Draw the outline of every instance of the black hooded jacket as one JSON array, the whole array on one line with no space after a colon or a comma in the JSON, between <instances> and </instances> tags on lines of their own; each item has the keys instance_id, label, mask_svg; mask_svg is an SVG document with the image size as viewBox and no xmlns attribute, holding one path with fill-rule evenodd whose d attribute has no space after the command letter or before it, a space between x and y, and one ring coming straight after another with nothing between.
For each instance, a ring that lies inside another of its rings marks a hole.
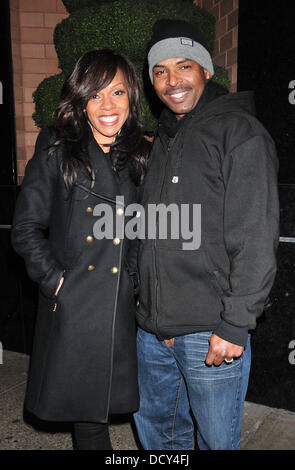
<instances>
[{"instance_id":1,"label":"black hooded jacket","mask_svg":"<svg viewBox=\"0 0 295 470\"><path fill-rule=\"evenodd\" d=\"M248 331L255 328L257 317L262 313L275 277L276 269L276 253L279 237L279 209L277 185L277 175L278 165L274 143L267 131L255 117L252 92L230 93L210 81L194 110L177 122L170 110L165 109L160 119L145 182L142 201L146 218L145 222L146 236L141 241L139 251L139 266L141 287L137 315L139 326L148 331L154 333L161 339L202 331L212 331L223 339L242 346L246 344ZM179 237L168 230L167 239L161 239L159 231L162 216L148 220L148 205L176 204L179 210ZM180 220L187 222L186 211L180 206L184 204L190 215L190 230L199 233L201 240L189 244L188 229L183 231ZM153 224L156 228L156 236L152 240L147 233Z\"/></svg>"}]
</instances>

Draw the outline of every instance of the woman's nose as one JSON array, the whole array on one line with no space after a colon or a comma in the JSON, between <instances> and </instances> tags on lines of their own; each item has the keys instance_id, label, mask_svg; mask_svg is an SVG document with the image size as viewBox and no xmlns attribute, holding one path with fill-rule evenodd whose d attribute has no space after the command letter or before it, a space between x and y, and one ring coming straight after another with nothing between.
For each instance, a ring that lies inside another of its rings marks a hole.
<instances>
[{"instance_id":1,"label":"woman's nose","mask_svg":"<svg viewBox=\"0 0 295 470\"><path fill-rule=\"evenodd\" d=\"M109 109L113 107L113 101L111 96L107 95L106 94L103 98L101 108L104 109Z\"/></svg>"}]
</instances>

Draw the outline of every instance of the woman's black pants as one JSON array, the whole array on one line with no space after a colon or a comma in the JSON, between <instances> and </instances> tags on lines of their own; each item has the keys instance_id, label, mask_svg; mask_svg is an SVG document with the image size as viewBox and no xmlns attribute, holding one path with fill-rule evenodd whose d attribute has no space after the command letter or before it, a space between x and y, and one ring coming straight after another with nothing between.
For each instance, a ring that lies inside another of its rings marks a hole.
<instances>
[{"instance_id":1,"label":"woman's black pants","mask_svg":"<svg viewBox=\"0 0 295 470\"><path fill-rule=\"evenodd\" d=\"M74 450L112 450L109 434L108 423L97 423L83 422L74 423Z\"/></svg>"}]
</instances>

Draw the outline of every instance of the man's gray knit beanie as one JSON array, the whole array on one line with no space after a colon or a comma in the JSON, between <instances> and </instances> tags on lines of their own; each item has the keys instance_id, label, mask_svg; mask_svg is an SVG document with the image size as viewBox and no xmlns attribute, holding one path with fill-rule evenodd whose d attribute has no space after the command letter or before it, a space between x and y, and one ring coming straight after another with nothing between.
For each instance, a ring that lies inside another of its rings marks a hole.
<instances>
[{"instance_id":1,"label":"man's gray knit beanie","mask_svg":"<svg viewBox=\"0 0 295 470\"><path fill-rule=\"evenodd\" d=\"M208 46L204 37L197 27L183 20L177 20L161 19L156 22L153 27L153 34L148 47L148 53L149 75L153 84L153 67L162 60L177 57L186 58L195 61L204 68L210 72L211 76L215 75L211 56L208 50Z\"/></svg>"}]
</instances>

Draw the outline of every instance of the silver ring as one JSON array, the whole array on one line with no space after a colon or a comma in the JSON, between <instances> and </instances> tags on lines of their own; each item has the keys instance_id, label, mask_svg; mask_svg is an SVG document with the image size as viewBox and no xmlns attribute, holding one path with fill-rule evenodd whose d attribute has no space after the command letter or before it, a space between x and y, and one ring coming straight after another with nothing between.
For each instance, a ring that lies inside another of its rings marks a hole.
<instances>
[{"instance_id":1,"label":"silver ring","mask_svg":"<svg viewBox=\"0 0 295 470\"><path fill-rule=\"evenodd\" d=\"M224 359L224 361L228 364L229 364L233 362L233 358L230 360Z\"/></svg>"}]
</instances>

